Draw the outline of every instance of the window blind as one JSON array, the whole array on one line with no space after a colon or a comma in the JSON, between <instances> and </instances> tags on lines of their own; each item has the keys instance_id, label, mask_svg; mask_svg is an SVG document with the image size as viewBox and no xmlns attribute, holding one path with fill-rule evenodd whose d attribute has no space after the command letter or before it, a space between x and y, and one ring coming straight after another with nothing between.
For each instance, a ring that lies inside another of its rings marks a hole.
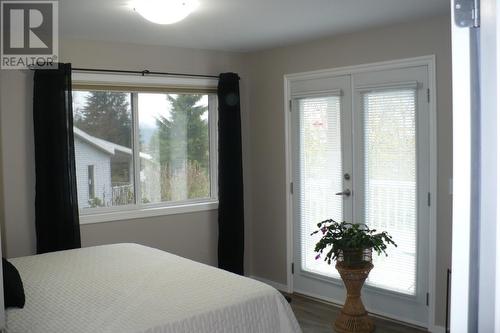
<instances>
[{"instance_id":1,"label":"window blind","mask_svg":"<svg viewBox=\"0 0 500 333\"><path fill-rule=\"evenodd\" d=\"M362 92L362 107L364 118L364 161L365 223L372 228L382 231L388 231L392 236L398 247L389 247L388 252L389 256L374 256L374 268L367 280L367 284L401 293L412 295L416 294L416 247L417 233L416 160L416 90L412 88L402 88Z\"/></svg>"},{"instance_id":2,"label":"window blind","mask_svg":"<svg viewBox=\"0 0 500 333\"><path fill-rule=\"evenodd\" d=\"M301 267L305 271L331 277L339 277L335 268L326 264L323 260L325 258L315 259L314 247L321 235L310 235L316 228L317 223L329 218L339 221L343 221L343 205L341 196L336 196L335 193L342 191L342 148L340 106L341 100L339 96L304 98L298 100L300 124L300 168L300 210L301 228L300 232L302 260Z\"/></svg>"}]
</instances>

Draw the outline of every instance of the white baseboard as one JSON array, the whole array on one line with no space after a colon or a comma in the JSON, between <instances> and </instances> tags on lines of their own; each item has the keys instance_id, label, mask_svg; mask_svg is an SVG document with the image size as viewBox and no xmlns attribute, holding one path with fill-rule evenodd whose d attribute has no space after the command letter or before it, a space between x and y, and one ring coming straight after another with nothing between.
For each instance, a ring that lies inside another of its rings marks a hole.
<instances>
[{"instance_id":1,"label":"white baseboard","mask_svg":"<svg viewBox=\"0 0 500 333\"><path fill-rule=\"evenodd\" d=\"M261 282L267 284L276 289L283 292L287 292L288 288L287 285L283 284L263 278L255 276L251 275L253 276L248 276L248 277Z\"/></svg>"},{"instance_id":2,"label":"white baseboard","mask_svg":"<svg viewBox=\"0 0 500 333\"><path fill-rule=\"evenodd\" d=\"M440 326L435 325L428 330L432 333L446 333L445 328L446 327Z\"/></svg>"}]
</instances>

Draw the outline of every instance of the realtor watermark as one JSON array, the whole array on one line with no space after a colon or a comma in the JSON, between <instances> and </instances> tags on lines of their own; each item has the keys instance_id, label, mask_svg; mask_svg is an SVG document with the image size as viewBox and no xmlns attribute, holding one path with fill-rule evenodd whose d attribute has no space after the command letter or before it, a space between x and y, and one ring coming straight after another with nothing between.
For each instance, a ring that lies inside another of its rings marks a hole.
<instances>
[{"instance_id":1,"label":"realtor watermark","mask_svg":"<svg viewBox=\"0 0 500 333\"><path fill-rule=\"evenodd\" d=\"M59 50L58 1L23 1L1 0L1 47L0 54L1 58L0 69L52 68L56 68Z\"/></svg>"}]
</instances>

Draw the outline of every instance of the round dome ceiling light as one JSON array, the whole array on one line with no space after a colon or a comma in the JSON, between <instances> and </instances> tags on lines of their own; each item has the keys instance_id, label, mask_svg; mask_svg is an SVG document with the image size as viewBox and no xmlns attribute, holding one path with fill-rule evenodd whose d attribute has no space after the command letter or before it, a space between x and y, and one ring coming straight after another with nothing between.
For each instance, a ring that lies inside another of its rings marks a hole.
<instances>
[{"instance_id":1,"label":"round dome ceiling light","mask_svg":"<svg viewBox=\"0 0 500 333\"><path fill-rule=\"evenodd\" d=\"M172 24L180 21L186 18L190 14L197 9L200 3L196 0L138 0L133 2L133 8L142 16L149 21L158 24Z\"/></svg>"}]
</instances>

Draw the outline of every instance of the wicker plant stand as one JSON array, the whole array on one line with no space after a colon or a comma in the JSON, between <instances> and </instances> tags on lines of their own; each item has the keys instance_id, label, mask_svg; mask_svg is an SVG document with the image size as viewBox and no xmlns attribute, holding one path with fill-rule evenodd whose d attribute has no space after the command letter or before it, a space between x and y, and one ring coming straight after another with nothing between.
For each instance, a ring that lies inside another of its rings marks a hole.
<instances>
[{"instance_id":1,"label":"wicker plant stand","mask_svg":"<svg viewBox=\"0 0 500 333\"><path fill-rule=\"evenodd\" d=\"M373 264L367 262L363 267L353 268L347 267L343 262L338 262L335 267L339 272L347 291L346 301L334 324L335 331L339 333L366 333L373 332L375 327L371 319L368 317L367 312L362 302L360 292L365 281L373 267Z\"/></svg>"}]
</instances>

